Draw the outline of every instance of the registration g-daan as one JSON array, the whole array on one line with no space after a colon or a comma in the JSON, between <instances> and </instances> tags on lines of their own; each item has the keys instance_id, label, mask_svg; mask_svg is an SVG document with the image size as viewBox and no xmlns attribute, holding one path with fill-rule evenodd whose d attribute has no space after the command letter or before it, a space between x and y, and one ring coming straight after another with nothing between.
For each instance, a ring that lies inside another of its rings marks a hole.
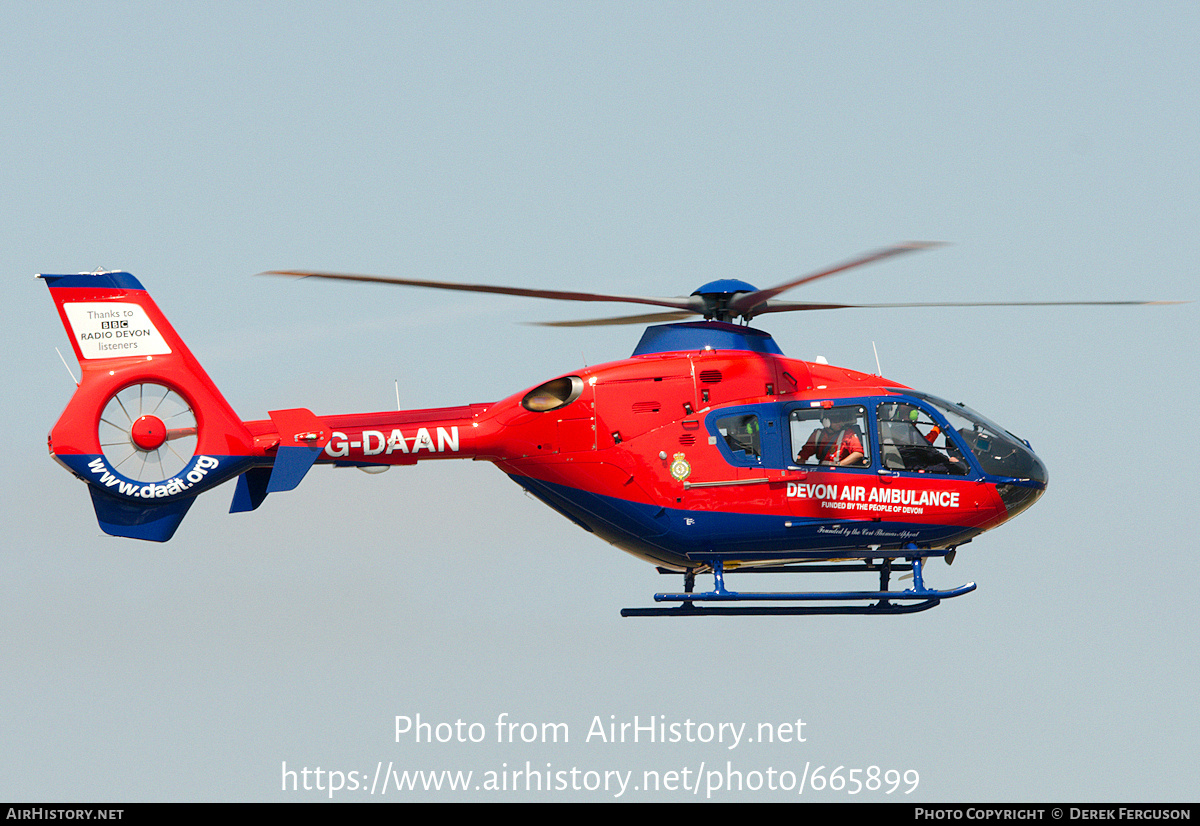
<instances>
[{"instance_id":1,"label":"registration g-daan","mask_svg":"<svg viewBox=\"0 0 1200 826\"><path fill-rule=\"evenodd\" d=\"M47 440L51 455L87 485L100 527L111 535L163 542L174 536L196 495L233 480L231 512L253 512L271 495L295 489L317 463L375 472L428 460L471 459L490 462L534 497L601 541L570 548L564 564L577 564L583 546L603 552L606 542L682 580L682 590L655 594L653 607L624 609L622 616L692 616L722 614L907 613L926 610L975 589L973 583L943 590L925 584L927 561L952 561L962 547L1033 505L1047 488L1048 472L1029 444L972 409L873 374L786 357L769 334L748 325L752 318L776 312L889 306L792 302L778 297L787 290L863 265L934 246L905 242L763 289L732 279L709 282L685 297L630 296L283 270L286 275L576 301L650 304L654 313L562 323L566 326L650 323L629 358L569 371L490 403L461 400L451 407L319 415L305 408L270 410L265 418L243 420L231 407L138 280L124 271L44 276L82 372L76 390ZM812 573L858 572L877 587L860 590L732 590L725 581L732 572ZM697 591L696 575L712 576L712 588ZM907 589L890 584L900 572L912 579ZM289 290L283 300L311 301Z\"/></svg>"}]
</instances>

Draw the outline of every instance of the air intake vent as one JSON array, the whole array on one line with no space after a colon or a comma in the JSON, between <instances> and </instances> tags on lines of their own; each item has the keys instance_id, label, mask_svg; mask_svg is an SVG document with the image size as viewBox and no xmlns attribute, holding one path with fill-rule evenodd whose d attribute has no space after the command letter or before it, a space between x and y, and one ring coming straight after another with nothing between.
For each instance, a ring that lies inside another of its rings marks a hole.
<instances>
[{"instance_id":1,"label":"air intake vent","mask_svg":"<svg viewBox=\"0 0 1200 826\"><path fill-rule=\"evenodd\" d=\"M699 375L701 382L709 384L715 384L722 381L722 374L720 370L708 369L710 370L702 370Z\"/></svg>"},{"instance_id":2,"label":"air intake vent","mask_svg":"<svg viewBox=\"0 0 1200 826\"><path fill-rule=\"evenodd\" d=\"M655 401L636 402L632 409L634 413L657 413L661 408L660 402Z\"/></svg>"},{"instance_id":3,"label":"air intake vent","mask_svg":"<svg viewBox=\"0 0 1200 826\"><path fill-rule=\"evenodd\" d=\"M679 444L682 446L691 446L695 444L696 440L696 436L690 433L686 433L679 436Z\"/></svg>"}]
</instances>

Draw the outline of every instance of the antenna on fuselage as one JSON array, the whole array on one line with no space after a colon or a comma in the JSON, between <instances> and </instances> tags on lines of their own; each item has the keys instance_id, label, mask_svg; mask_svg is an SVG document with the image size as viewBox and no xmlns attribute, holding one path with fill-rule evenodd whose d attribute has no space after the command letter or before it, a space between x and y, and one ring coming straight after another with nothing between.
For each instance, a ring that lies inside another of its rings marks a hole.
<instances>
[{"instance_id":1,"label":"antenna on fuselage","mask_svg":"<svg viewBox=\"0 0 1200 826\"><path fill-rule=\"evenodd\" d=\"M75 376L69 365L59 349L56 346L55 350L75 385L78 387L80 382Z\"/></svg>"}]
</instances>

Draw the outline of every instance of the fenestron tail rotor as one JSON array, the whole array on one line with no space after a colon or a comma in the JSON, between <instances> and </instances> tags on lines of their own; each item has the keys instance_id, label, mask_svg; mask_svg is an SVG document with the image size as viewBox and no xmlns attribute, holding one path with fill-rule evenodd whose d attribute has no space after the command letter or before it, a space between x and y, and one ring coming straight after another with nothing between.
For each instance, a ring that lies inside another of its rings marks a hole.
<instances>
[{"instance_id":1,"label":"fenestron tail rotor","mask_svg":"<svg viewBox=\"0 0 1200 826\"><path fill-rule=\"evenodd\" d=\"M158 482L170 479L184 469L194 456L198 441L197 418L190 404L179 392L163 384L145 382L125 387L111 397L102 410L98 427L98 437L103 455L112 469L129 479L143 483Z\"/></svg>"}]
</instances>

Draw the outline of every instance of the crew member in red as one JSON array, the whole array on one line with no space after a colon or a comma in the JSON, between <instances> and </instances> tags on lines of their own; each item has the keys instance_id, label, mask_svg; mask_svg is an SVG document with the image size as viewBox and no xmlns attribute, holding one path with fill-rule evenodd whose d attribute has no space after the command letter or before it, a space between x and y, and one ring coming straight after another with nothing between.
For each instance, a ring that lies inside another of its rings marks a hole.
<instances>
[{"instance_id":1,"label":"crew member in red","mask_svg":"<svg viewBox=\"0 0 1200 826\"><path fill-rule=\"evenodd\" d=\"M844 466L862 466L866 464L866 456L861 439L861 432L855 422L856 416L854 408L829 408L826 426L813 432L797 456L797 464L804 464L807 459L815 456L821 464Z\"/></svg>"}]
</instances>

